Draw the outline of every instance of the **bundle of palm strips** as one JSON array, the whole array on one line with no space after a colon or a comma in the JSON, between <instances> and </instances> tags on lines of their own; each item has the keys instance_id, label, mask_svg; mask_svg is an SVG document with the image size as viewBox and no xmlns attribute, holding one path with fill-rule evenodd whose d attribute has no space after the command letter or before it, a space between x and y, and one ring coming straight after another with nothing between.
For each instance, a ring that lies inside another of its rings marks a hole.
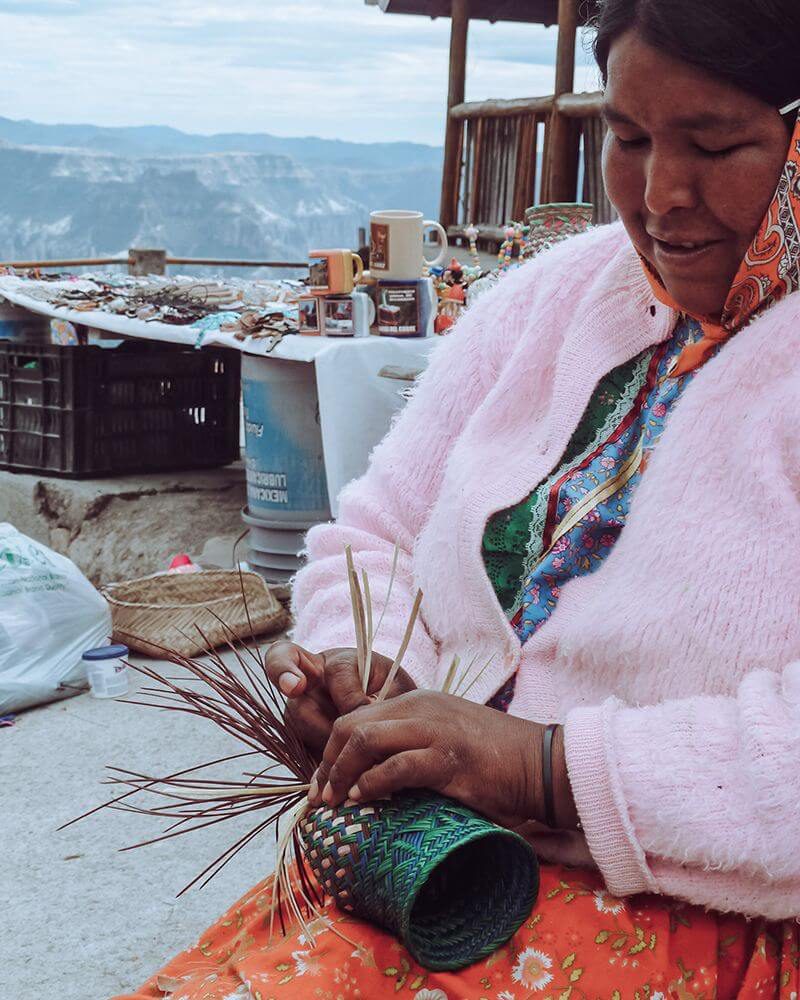
<instances>
[{"instance_id":1,"label":"bundle of palm strips","mask_svg":"<svg viewBox=\"0 0 800 1000\"><path fill-rule=\"evenodd\" d=\"M343 909L379 923L398 935L422 964L430 968L454 969L470 963L501 945L525 919L538 889L537 864L526 842L450 800L427 792L405 793L384 804L345 803L339 808L311 807L306 796L317 764L286 716L284 696L268 681L263 655L226 626L228 658L211 648L198 660L165 648L162 655L184 669L185 677L170 677L147 665L129 664L151 682L128 703L190 714L215 724L242 746L238 752L159 777L110 766L106 783L125 790L64 826L107 808L155 817L169 822L161 834L122 849L131 850L251 814L255 824L184 886L205 885L252 840L271 830L278 843L271 925L277 917L283 931L290 917L313 943L312 923L320 917L326 893ZM376 625L368 574L357 574L349 546L345 552L356 639L356 662L363 691L370 691L374 645L383 621L383 612ZM397 653L374 699L385 700L401 667L419 612L423 594L418 591ZM465 696L489 664L473 677L474 659L463 671L457 656L448 670L444 692ZM208 776L215 767L254 757L254 767L232 781ZM399 557L396 549L383 611L390 602ZM464 858L473 858L478 844L486 862L464 869ZM475 923L474 912L483 912L488 919ZM489 883L480 872L492 872Z\"/></svg>"}]
</instances>

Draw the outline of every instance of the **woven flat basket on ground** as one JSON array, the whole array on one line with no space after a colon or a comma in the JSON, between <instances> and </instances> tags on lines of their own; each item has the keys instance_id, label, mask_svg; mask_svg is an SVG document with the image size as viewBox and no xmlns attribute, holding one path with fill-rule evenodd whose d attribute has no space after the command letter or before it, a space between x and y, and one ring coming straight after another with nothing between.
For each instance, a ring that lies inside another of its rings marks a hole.
<instances>
[{"instance_id":1,"label":"woven flat basket on ground","mask_svg":"<svg viewBox=\"0 0 800 1000\"><path fill-rule=\"evenodd\" d=\"M163 659L167 650L189 657L203 653L206 649L221 646L232 639L231 632L242 639L283 630L288 624L288 614L260 576L254 573L222 570L188 574L159 574L106 586L103 593L111 608L114 640L126 644L133 650Z\"/></svg>"},{"instance_id":2,"label":"woven flat basket on ground","mask_svg":"<svg viewBox=\"0 0 800 1000\"><path fill-rule=\"evenodd\" d=\"M407 792L373 804L351 804L332 809L324 806L309 813L299 824L305 858L324 891L344 910L385 928L397 936L419 963L430 971L453 971L479 961L503 946L529 916L538 895L539 872L537 859L530 845L518 833L499 827L449 798L425 792Z\"/></svg>"}]
</instances>

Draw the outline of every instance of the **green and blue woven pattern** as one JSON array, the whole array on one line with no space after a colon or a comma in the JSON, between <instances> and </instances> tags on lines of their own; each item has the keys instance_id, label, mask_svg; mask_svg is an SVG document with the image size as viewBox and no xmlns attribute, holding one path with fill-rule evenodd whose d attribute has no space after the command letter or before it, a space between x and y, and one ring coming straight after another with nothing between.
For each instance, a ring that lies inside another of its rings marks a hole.
<instances>
[{"instance_id":1,"label":"green and blue woven pattern","mask_svg":"<svg viewBox=\"0 0 800 1000\"><path fill-rule=\"evenodd\" d=\"M539 880L538 863L530 846L521 836L498 826L448 798L425 792L408 792L381 803L316 809L300 825L308 863L325 892L344 910L383 927L397 936L421 965L431 971L457 970L486 957L506 942L528 916L537 898Z\"/></svg>"}]
</instances>

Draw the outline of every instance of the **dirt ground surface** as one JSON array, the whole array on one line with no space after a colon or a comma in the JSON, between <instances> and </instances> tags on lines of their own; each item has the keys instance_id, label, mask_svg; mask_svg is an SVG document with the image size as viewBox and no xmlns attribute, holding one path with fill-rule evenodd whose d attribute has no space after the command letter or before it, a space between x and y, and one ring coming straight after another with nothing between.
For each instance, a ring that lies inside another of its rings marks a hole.
<instances>
[{"instance_id":1,"label":"dirt ground surface","mask_svg":"<svg viewBox=\"0 0 800 1000\"><path fill-rule=\"evenodd\" d=\"M206 887L175 898L185 884L249 828L234 821L123 854L117 849L160 833L162 820L106 810L59 833L56 827L112 796L101 783L106 763L150 774L166 773L239 751L239 745L211 724L182 714L139 707L81 695L19 714L14 727L0 729L0 837L3 852L2 881L3 932L0 936L0 999L5 1000L104 1000L137 987L174 954L192 943L230 904L273 869L273 838L256 839ZM173 676L180 671L174 665L161 665ZM131 674L132 692L141 679Z\"/></svg>"}]
</instances>

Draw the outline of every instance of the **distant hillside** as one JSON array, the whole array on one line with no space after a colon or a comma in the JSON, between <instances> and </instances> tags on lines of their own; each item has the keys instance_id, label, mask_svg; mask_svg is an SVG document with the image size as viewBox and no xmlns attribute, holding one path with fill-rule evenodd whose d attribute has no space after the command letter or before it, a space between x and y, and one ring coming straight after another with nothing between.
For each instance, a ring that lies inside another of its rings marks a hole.
<instances>
[{"instance_id":1,"label":"distant hillside","mask_svg":"<svg viewBox=\"0 0 800 1000\"><path fill-rule=\"evenodd\" d=\"M312 247L355 244L358 227L367 225L370 210L389 207L415 208L434 218L438 210L442 157L441 149L409 143L360 144L310 138L287 139L265 135L192 135L166 127L102 128L90 125L46 125L0 118L0 259L77 255L89 256L121 253L134 245L163 246L176 255L300 258Z\"/></svg>"},{"instance_id":2,"label":"distant hillside","mask_svg":"<svg viewBox=\"0 0 800 1000\"><path fill-rule=\"evenodd\" d=\"M166 126L149 126L106 128L87 124L45 125L25 120L17 121L0 117L0 140L19 145L78 148L127 156L189 155L236 152L267 153L290 156L304 163L365 168L392 168L398 165L440 168L443 154L440 148L406 142L390 143L356 143L311 137L287 138L263 134L231 133L206 136L186 133Z\"/></svg>"}]
</instances>

